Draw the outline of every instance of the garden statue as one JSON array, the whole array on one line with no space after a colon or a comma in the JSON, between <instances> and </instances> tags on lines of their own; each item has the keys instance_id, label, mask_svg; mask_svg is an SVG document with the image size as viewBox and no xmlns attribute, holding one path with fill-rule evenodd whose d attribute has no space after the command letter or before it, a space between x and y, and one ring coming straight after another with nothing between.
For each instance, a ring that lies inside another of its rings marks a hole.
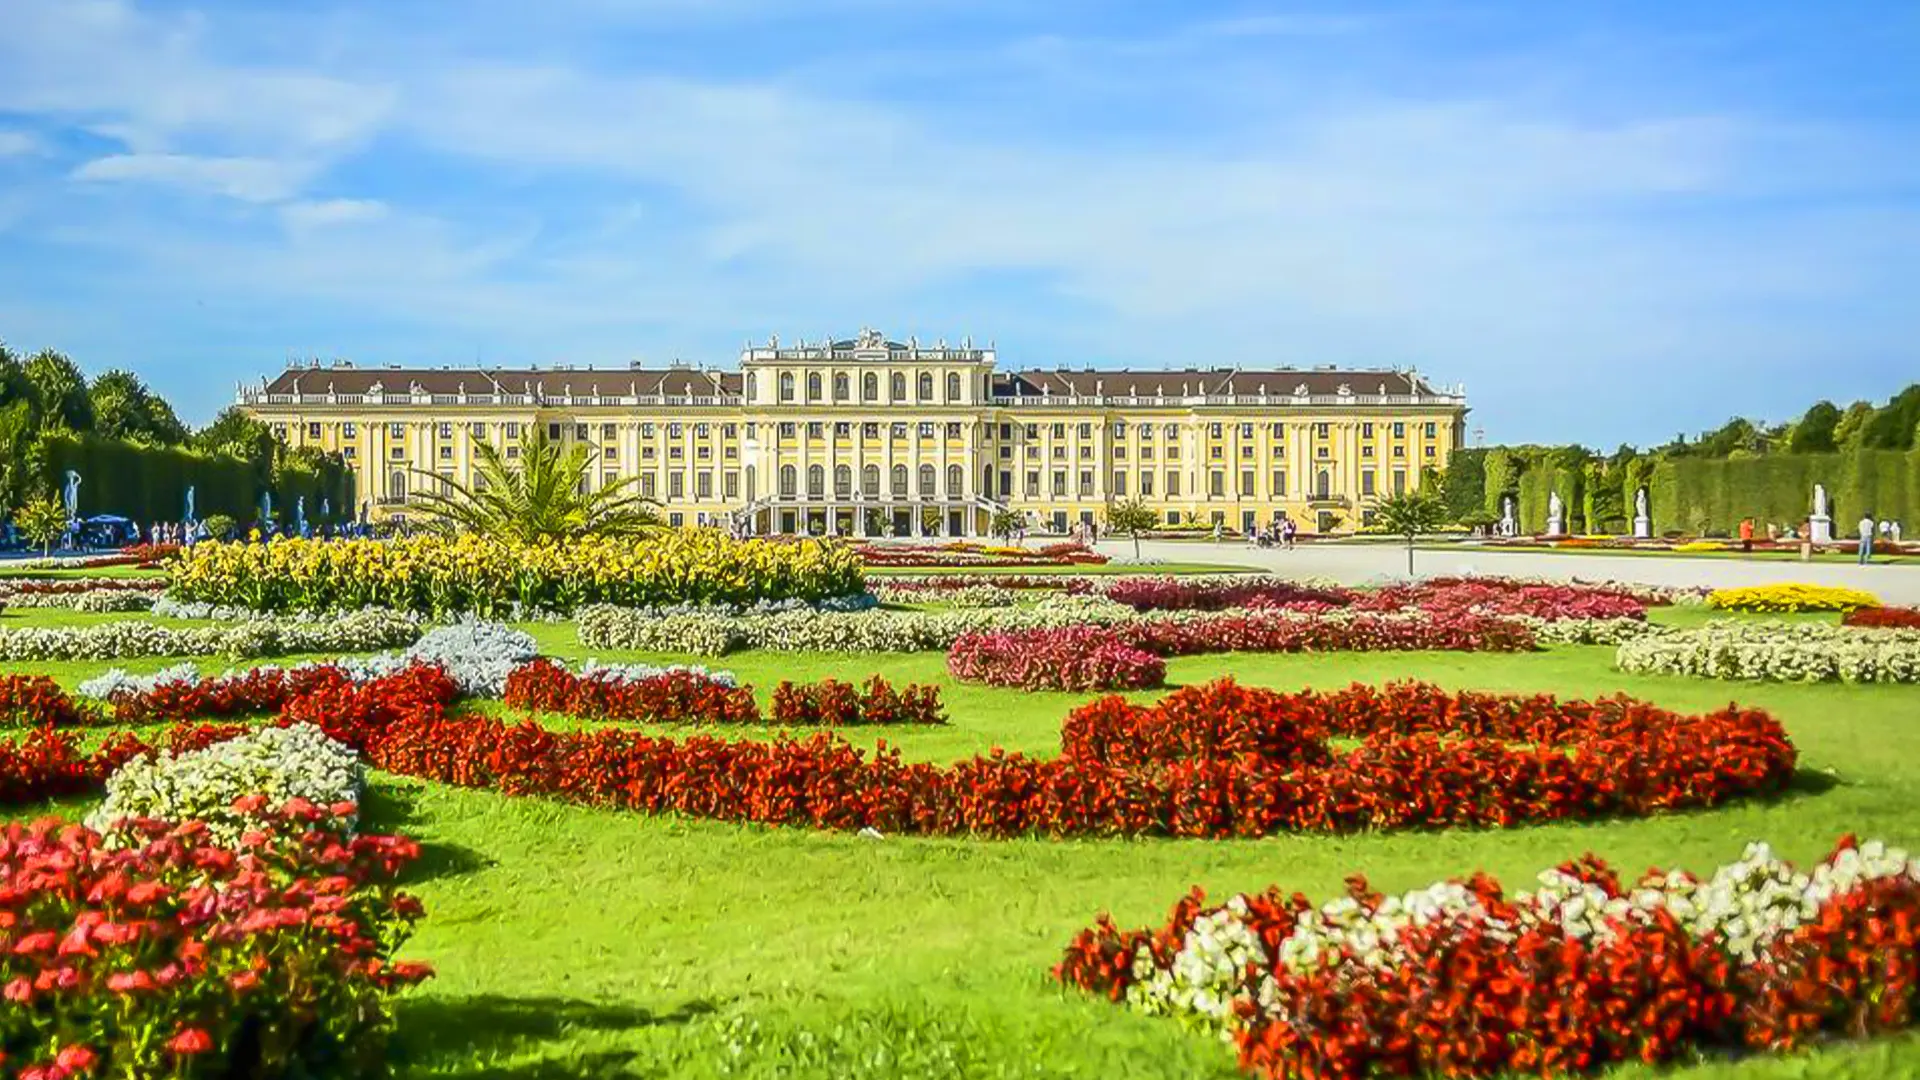
<instances>
[{"instance_id":1,"label":"garden statue","mask_svg":"<svg viewBox=\"0 0 1920 1080\"><path fill-rule=\"evenodd\" d=\"M195 522L195 511L196 491L195 486L189 485L186 490L183 523L190 526Z\"/></svg>"},{"instance_id":2,"label":"garden statue","mask_svg":"<svg viewBox=\"0 0 1920 1080\"><path fill-rule=\"evenodd\" d=\"M1557 537L1563 534L1564 515L1564 505L1556 490L1550 492L1548 508L1548 518L1546 535L1550 537Z\"/></svg>"},{"instance_id":3,"label":"garden statue","mask_svg":"<svg viewBox=\"0 0 1920 1080\"><path fill-rule=\"evenodd\" d=\"M323 522L331 518L330 498L323 496L320 507L320 516Z\"/></svg>"},{"instance_id":4,"label":"garden statue","mask_svg":"<svg viewBox=\"0 0 1920 1080\"><path fill-rule=\"evenodd\" d=\"M78 472L70 469L65 472L66 482L63 497L69 520L78 520L78 492L82 482L82 478Z\"/></svg>"},{"instance_id":5,"label":"garden statue","mask_svg":"<svg viewBox=\"0 0 1920 1080\"><path fill-rule=\"evenodd\" d=\"M1635 498L1635 517L1633 523L1633 536L1637 539L1651 539L1651 527L1647 491L1644 486L1637 490Z\"/></svg>"},{"instance_id":6,"label":"garden statue","mask_svg":"<svg viewBox=\"0 0 1920 1080\"><path fill-rule=\"evenodd\" d=\"M263 526L270 524L272 519L272 499L271 492L262 490L260 506L260 517Z\"/></svg>"},{"instance_id":7,"label":"garden statue","mask_svg":"<svg viewBox=\"0 0 1920 1080\"><path fill-rule=\"evenodd\" d=\"M1815 544L1828 543L1832 541L1832 522L1829 512L1827 494L1823 484L1815 483L1813 494L1813 513L1809 520L1811 542Z\"/></svg>"},{"instance_id":8,"label":"garden statue","mask_svg":"<svg viewBox=\"0 0 1920 1080\"><path fill-rule=\"evenodd\" d=\"M306 519L304 507L304 493L296 497L294 520L295 530L301 537L306 538L310 536L310 530Z\"/></svg>"},{"instance_id":9,"label":"garden statue","mask_svg":"<svg viewBox=\"0 0 1920 1080\"><path fill-rule=\"evenodd\" d=\"M1499 535L1511 537L1517 534L1517 524L1514 517L1514 501L1512 496L1503 496L1502 503L1502 517L1499 523Z\"/></svg>"}]
</instances>

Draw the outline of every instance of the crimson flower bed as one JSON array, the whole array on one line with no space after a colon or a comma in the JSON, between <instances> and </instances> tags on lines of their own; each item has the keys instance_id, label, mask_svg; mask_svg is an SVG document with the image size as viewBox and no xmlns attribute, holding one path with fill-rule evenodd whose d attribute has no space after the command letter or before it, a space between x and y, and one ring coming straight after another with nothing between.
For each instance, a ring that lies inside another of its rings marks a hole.
<instances>
[{"instance_id":1,"label":"crimson flower bed","mask_svg":"<svg viewBox=\"0 0 1920 1080\"><path fill-rule=\"evenodd\" d=\"M1437 578L1413 584L1395 585L1355 595L1352 606L1357 611L1391 611L1411 607L1436 615L1473 612L1495 616L1527 616L1548 620L1630 618L1644 620L1647 602L1631 593L1591 585L1550 585L1488 579Z\"/></svg>"},{"instance_id":2,"label":"crimson flower bed","mask_svg":"<svg viewBox=\"0 0 1920 1080\"><path fill-rule=\"evenodd\" d=\"M1021 547L996 547L967 542L932 545L860 544L855 550L866 565L878 567L919 567L1002 566L1010 568L1029 566L1101 565L1109 561L1107 557L1079 544L1071 543L1055 543L1032 549Z\"/></svg>"},{"instance_id":3,"label":"crimson flower bed","mask_svg":"<svg viewBox=\"0 0 1920 1080\"><path fill-rule=\"evenodd\" d=\"M1164 657L1223 652L1390 651L1416 650L1522 652L1537 648L1533 634L1522 624L1510 620L1456 612L1432 616L1392 616L1368 614L1328 618L1300 618L1273 611L1248 610L1244 612L1220 612L1189 619L1161 618L1116 625L1111 629L1123 642Z\"/></svg>"},{"instance_id":4,"label":"crimson flower bed","mask_svg":"<svg viewBox=\"0 0 1920 1080\"><path fill-rule=\"evenodd\" d=\"M504 703L518 708L598 719L661 723L755 724L762 718L750 688L727 685L695 671L675 670L646 679L627 679L605 671L580 676L545 658L530 661L510 674L505 686Z\"/></svg>"},{"instance_id":5,"label":"crimson flower bed","mask_svg":"<svg viewBox=\"0 0 1920 1080\"><path fill-rule=\"evenodd\" d=\"M776 688L771 704L775 724L802 726L938 725L947 722L936 685L914 683L899 691L877 674L862 687L828 678L812 684L796 684L783 680Z\"/></svg>"},{"instance_id":6,"label":"crimson flower bed","mask_svg":"<svg viewBox=\"0 0 1920 1080\"><path fill-rule=\"evenodd\" d=\"M324 811L296 802L234 851L211 846L202 824L143 826L148 843L109 851L97 833L52 819L0 829L0 1071L41 1080L88 1077L375 1075L384 1072L391 995L431 974L425 965L392 960L422 909L392 884L398 869L418 855L418 846L402 838L365 835L344 841Z\"/></svg>"},{"instance_id":7,"label":"crimson flower bed","mask_svg":"<svg viewBox=\"0 0 1920 1080\"><path fill-rule=\"evenodd\" d=\"M0 676L0 729L11 727L40 728L70 728L93 722L98 719L79 708L51 678L38 675L10 674Z\"/></svg>"},{"instance_id":8,"label":"crimson flower bed","mask_svg":"<svg viewBox=\"0 0 1920 1080\"><path fill-rule=\"evenodd\" d=\"M447 711L457 689L438 669L419 667L364 684L325 678L286 701L277 723L309 722L359 751L378 769L444 782L657 813L672 812L724 820L915 833L1254 836L1289 830L1326 831L1462 825L1497 826L1651 813L1779 790L1791 776L1796 753L1778 724L1764 712L1735 708L1689 717L1621 698L1585 703L1443 691L1418 684L1287 695L1222 683L1180 690L1150 708L1110 697L1078 709L1065 721L1062 756L1044 761L998 751L946 766L904 762L892 749L868 753L829 733L759 742L697 736L681 741L619 729L567 732ZM121 732L88 753L57 729L39 729L0 744L0 801L15 803L96 788L119 762L155 747L203 746L246 730L241 726L177 725L152 742ZM1361 740L1355 748L1338 752L1325 744L1333 735Z\"/></svg>"},{"instance_id":9,"label":"crimson flower bed","mask_svg":"<svg viewBox=\"0 0 1920 1080\"><path fill-rule=\"evenodd\" d=\"M1141 611L1203 610L1210 611L1244 607L1257 603L1269 606L1316 605L1341 608L1352 602L1357 594L1345 589L1312 587L1271 579L1259 579L1243 582L1216 579L1188 581L1173 577L1128 577L1115 582L1104 591L1106 598Z\"/></svg>"},{"instance_id":10,"label":"crimson flower bed","mask_svg":"<svg viewBox=\"0 0 1920 1080\"><path fill-rule=\"evenodd\" d=\"M1849 612L1842 619L1843 624L1850 626L1876 628L1920 629L1920 609L1891 607L1870 607L1856 609Z\"/></svg>"},{"instance_id":11,"label":"crimson flower bed","mask_svg":"<svg viewBox=\"0 0 1920 1080\"><path fill-rule=\"evenodd\" d=\"M1352 1080L1372 1076L1564 1075L1628 1061L1652 1064L1710 1054L1795 1050L1834 1037L1860 1037L1909 1027L1920 986L1920 868L1903 853L1848 837L1810 874L1778 861L1760 844L1704 882L1680 872L1652 873L1629 885L1599 859L1587 856L1544 874L1533 893L1509 893L1485 874L1390 901L1352 877L1348 897L1319 909L1277 887L1209 907L1198 888L1180 900L1162 926L1123 931L1105 916L1073 940L1053 975L1068 985L1232 1036L1243 1068L1261 1077Z\"/></svg>"},{"instance_id":12,"label":"crimson flower bed","mask_svg":"<svg viewBox=\"0 0 1920 1080\"><path fill-rule=\"evenodd\" d=\"M1049 591L1073 595L1083 595L1093 591L1094 583L1089 577L1070 575L974 574L962 575L953 574L890 578L885 582L888 587L897 591L935 594L986 587L1016 590Z\"/></svg>"},{"instance_id":13,"label":"crimson flower bed","mask_svg":"<svg viewBox=\"0 0 1920 1080\"><path fill-rule=\"evenodd\" d=\"M1112 631L1097 627L1068 627L1059 629L965 634L955 641L947 656L947 668L957 679L1025 690L1129 690L1164 686L1165 662L1161 657L1121 641Z\"/></svg>"}]
</instances>

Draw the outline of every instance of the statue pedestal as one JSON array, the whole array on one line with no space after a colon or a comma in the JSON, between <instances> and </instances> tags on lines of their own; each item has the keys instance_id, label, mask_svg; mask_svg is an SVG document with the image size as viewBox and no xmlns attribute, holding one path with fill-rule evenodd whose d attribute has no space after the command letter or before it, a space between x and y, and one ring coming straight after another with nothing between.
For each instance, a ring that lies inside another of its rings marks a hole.
<instances>
[{"instance_id":1,"label":"statue pedestal","mask_svg":"<svg viewBox=\"0 0 1920 1080\"><path fill-rule=\"evenodd\" d=\"M1650 519L1646 517L1636 517L1633 522L1633 538L1638 539L1651 539L1651 526Z\"/></svg>"},{"instance_id":2,"label":"statue pedestal","mask_svg":"<svg viewBox=\"0 0 1920 1080\"><path fill-rule=\"evenodd\" d=\"M1832 522L1830 516L1820 515L1810 518L1811 541L1816 544L1832 543Z\"/></svg>"},{"instance_id":3,"label":"statue pedestal","mask_svg":"<svg viewBox=\"0 0 1920 1080\"><path fill-rule=\"evenodd\" d=\"M1549 518L1545 535L1550 538L1556 538L1563 535L1563 528L1561 520L1557 518Z\"/></svg>"}]
</instances>

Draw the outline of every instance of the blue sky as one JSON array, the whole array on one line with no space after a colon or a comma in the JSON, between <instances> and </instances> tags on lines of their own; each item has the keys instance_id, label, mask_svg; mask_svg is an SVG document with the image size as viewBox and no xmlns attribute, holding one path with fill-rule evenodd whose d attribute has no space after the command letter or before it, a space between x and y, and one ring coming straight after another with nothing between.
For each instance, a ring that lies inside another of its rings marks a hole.
<instances>
[{"instance_id":1,"label":"blue sky","mask_svg":"<svg viewBox=\"0 0 1920 1080\"><path fill-rule=\"evenodd\" d=\"M1920 372L1920 5L1900 3L1275 4L978 0L472 0L468 3L0 0L0 336L17 350L61 347L88 368L134 367L198 422L293 354L380 364L731 362L745 340L816 338L873 324L898 337L995 339L1005 366L1413 365L1444 383L1463 382L1491 441L1655 442L1741 414L1783 419L1817 396L1882 398Z\"/></svg>"}]
</instances>

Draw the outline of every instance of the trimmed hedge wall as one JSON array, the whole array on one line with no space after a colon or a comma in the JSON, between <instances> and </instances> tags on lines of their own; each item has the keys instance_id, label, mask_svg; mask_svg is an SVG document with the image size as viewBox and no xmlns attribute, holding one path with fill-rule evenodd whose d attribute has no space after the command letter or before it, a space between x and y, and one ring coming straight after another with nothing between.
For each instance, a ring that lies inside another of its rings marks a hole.
<instances>
[{"instance_id":1,"label":"trimmed hedge wall","mask_svg":"<svg viewBox=\"0 0 1920 1080\"><path fill-rule=\"evenodd\" d=\"M89 435L52 436L44 442L43 489L58 495L63 489L67 469L80 473L79 511L82 518L104 513L129 517L143 525L154 520L178 520L183 511L186 488L194 485L197 517L226 514L243 523L257 519L262 479L254 463L224 454L204 454L180 448L150 446ZM306 495L309 521L318 521L321 498L331 498L337 518L354 513L351 478L348 470L329 467L316 472L303 469L286 470L275 476L272 483L275 516L286 522L296 496Z\"/></svg>"},{"instance_id":2,"label":"trimmed hedge wall","mask_svg":"<svg viewBox=\"0 0 1920 1080\"><path fill-rule=\"evenodd\" d=\"M1766 523L1798 525L1811 514L1813 484L1825 483L1836 536L1853 536L1860 513L1870 510L1877 519L1899 519L1908 535L1920 530L1920 451L1858 450L1848 454L1779 455L1722 459L1674 459L1661 462L1654 469L1650 490L1655 533L1677 532L1692 535L1732 535L1743 517L1753 517L1763 532Z\"/></svg>"}]
</instances>

